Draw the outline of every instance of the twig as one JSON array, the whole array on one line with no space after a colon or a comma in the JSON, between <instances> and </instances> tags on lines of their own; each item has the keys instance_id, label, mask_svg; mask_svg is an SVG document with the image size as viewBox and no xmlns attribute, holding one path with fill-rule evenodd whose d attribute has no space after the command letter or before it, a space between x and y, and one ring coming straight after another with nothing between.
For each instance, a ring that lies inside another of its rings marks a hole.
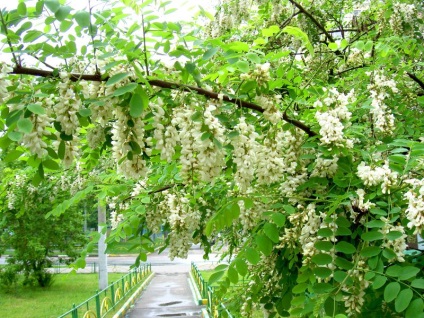
<instances>
[{"instance_id":1,"label":"twig","mask_svg":"<svg viewBox=\"0 0 424 318\"><path fill-rule=\"evenodd\" d=\"M265 111L262 107L254 103L236 98L232 98L227 95L220 96L221 94L201 88L193 86L160 80L147 80L148 83L153 86L169 89L179 89L188 92L195 92L200 95L202 95L211 99L222 100L236 105L240 107L257 111L261 113ZM12 74L29 75L36 76L57 78L58 76L51 71L35 69L23 67L15 67L11 73ZM80 80L95 81L107 81L110 77L103 77L99 74L70 74L70 80L76 82ZM311 130L310 128L301 122L290 118L285 113L283 116L283 120L292 124L307 133L311 137L316 136L316 133Z\"/></svg>"},{"instance_id":2,"label":"twig","mask_svg":"<svg viewBox=\"0 0 424 318\"><path fill-rule=\"evenodd\" d=\"M144 56L145 68L147 77L148 76L150 75L149 72L148 58L147 53L146 36L145 25L144 20L144 16L143 14L141 15L142 19L142 24L143 40Z\"/></svg>"},{"instance_id":3,"label":"twig","mask_svg":"<svg viewBox=\"0 0 424 318\"><path fill-rule=\"evenodd\" d=\"M29 54L29 55L37 60L47 67L53 70L56 68L50 65L44 61L40 59L40 58L33 54Z\"/></svg>"},{"instance_id":4,"label":"twig","mask_svg":"<svg viewBox=\"0 0 424 318\"><path fill-rule=\"evenodd\" d=\"M2 27L4 28L4 31L6 35L7 42L12 54L16 66L21 66L20 60L17 57L14 51L12 44L8 35L8 29L3 16L2 10L0 10L0 15Z\"/></svg>"},{"instance_id":5,"label":"twig","mask_svg":"<svg viewBox=\"0 0 424 318\"><path fill-rule=\"evenodd\" d=\"M415 74L408 72L407 71L407 75L413 80L424 90L424 82L418 78Z\"/></svg>"},{"instance_id":6,"label":"twig","mask_svg":"<svg viewBox=\"0 0 424 318\"><path fill-rule=\"evenodd\" d=\"M94 42L93 27L91 20L92 12L91 0L88 0L89 12L90 16L89 19L90 27L89 29L91 40L93 47L93 54L95 62L95 72L96 74L100 74L100 71L97 64L97 60L96 56L97 50Z\"/></svg>"}]
</instances>

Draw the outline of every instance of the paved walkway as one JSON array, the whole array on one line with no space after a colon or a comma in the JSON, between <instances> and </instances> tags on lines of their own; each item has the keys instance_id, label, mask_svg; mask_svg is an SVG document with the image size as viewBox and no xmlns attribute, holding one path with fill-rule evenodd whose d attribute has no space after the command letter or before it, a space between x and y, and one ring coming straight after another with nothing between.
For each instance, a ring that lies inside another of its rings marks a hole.
<instances>
[{"instance_id":1,"label":"paved walkway","mask_svg":"<svg viewBox=\"0 0 424 318\"><path fill-rule=\"evenodd\" d=\"M170 317L201 317L200 312L202 307L197 305L194 300L193 294L188 281L189 280L188 273L156 273L153 279L131 311L127 315L127 317L132 318Z\"/></svg>"}]
</instances>

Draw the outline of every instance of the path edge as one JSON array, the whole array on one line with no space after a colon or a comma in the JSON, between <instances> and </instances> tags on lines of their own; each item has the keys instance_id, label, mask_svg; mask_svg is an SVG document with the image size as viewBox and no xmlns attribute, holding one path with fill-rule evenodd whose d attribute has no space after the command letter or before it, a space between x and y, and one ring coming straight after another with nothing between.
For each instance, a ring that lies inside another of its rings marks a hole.
<instances>
[{"instance_id":1,"label":"path edge","mask_svg":"<svg viewBox=\"0 0 424 318\"><path fill-rule=\"evenodd\" d=\"M143 290L144 290L153 278L155 274L153 271L140 286L125 303L115 315L113 315L113 318L123 318L127 312L131 307L138 299Z\"/></svg>"},{"instance_id":2,"label":"path edge","mask_svg":"<svg viewBox=\"0 0 424 318\"><path fill-rule=\"evenodd\" d=\"M194 300L197 305L206 305L203 303L203 299L198 288L191 271L189 273L189 278L188 278L190 289L191 289ZM201 311L201 317L204 318L208 318L210 317L208 312L206 308L202 308Z\"/></svg>"}]
</instances>

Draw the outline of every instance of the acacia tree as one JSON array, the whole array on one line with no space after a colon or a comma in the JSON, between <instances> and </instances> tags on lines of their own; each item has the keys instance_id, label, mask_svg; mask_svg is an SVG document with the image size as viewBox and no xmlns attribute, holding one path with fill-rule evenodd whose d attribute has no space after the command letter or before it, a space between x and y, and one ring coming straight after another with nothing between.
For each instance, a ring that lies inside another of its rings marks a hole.
<instances>
[{"instance_id":1,"label":"acacia tree","mask_svg":"<svg viewBox=\"0 0 424 318\"><path fill-rule=\"evenodd\" d=\"M169 12L166 6L152 1L124 1L99 10L99 6L77 11L59 1L39 1L31 8L21 1L15 10L1 10L3 41L11 62L2 64L1 91L3 135L0 146L16 148L7 156L23 159L24 148L32 153L27 162L41 171L53 161L70 166L78 159L90 171L102 156L110 156L117 174L107 173L99 187L80 192L80 198L92 190L115 209L113 238L139 237L140 259L145 259L149 233L160 231L163 224L170 232L167 239L172 257L185 257L192 242L201 241L208 253L210 237L218 232L229 247L230 263L221 267L211 280L220 279L221 292L232 287L233 300L228 306L242 317L249 317L255 307L271 316L351 316L372 315L416 317L423 314L423 255L406 255L407 240L424 231L423 145L422 141L424 93L422 4L412 0L386 1L229 0L221 3L214 16L200 9L201 22L209 19L208 27L160 20L156 14ZM231 285L238 282L239 274L250 281L239 294ZM51 213L62 214L75 199L57 206Z\"/></svg>"}]
</instances>

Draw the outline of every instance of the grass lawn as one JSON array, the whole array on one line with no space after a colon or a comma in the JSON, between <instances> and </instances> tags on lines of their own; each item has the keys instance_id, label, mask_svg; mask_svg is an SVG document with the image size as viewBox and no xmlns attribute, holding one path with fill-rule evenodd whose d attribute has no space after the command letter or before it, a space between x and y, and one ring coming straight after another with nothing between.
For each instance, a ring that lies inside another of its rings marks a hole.
<instances>
[{"instance_id":1,"label":"grass lawn","mask_svg":"<svg viewBox=\"0 0 424 318\"><path fill-rule=\"evenodd\" d=\"M55 318L71 309L73 304L77 305L95 294L98 287L98 274L59 274L55 276L53 285L47 288L33 287L26 287L19 285L14 289L8 292L0 288L0 317L15 318L31 317L38 318ZM125 274L109 273L109 284L120 278Z\"/></svg>"}]
</instances>

